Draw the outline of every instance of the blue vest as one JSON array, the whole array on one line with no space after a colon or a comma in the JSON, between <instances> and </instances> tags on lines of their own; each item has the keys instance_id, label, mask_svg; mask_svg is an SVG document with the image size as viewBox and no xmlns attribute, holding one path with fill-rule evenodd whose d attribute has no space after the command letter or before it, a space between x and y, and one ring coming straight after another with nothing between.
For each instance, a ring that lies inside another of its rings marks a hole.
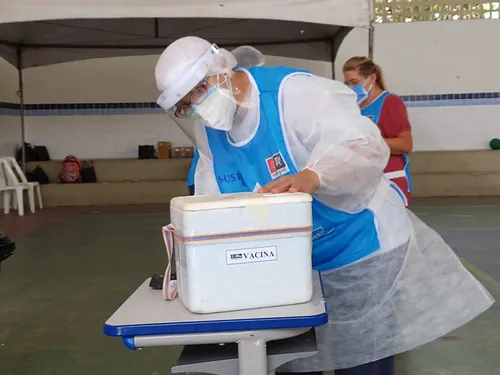
<instances>
[{"instance_id":1,"label":"blue vest","mask_svg":"<svg viewBox=\"0 0 500 375\"><path fill-rule=\"evenodd\" d=\"M390 93L386 91L377 98L377 99L366 107L361 110L361 114L369 118L377 125L379 124L380 117L385 100ZM406 178L408 182L408 191L411 192L412 190L412 183L410 171L409 155L406 153L402 154L405 164L404 170L406 175Z\"/></svg>"},{"instance_id":2,"label":"blue vest","mask_svg":"<svg viewBox=\"0 0 500 375\"><path fill-rule=\"evenodd\" d=\"M197 164L199 157L198 149L195 149L192 162L188 175L187 182L188 186L193 186L195 182L195 173Z\"/></svg>"},{"instance_id":3,"label":"blue vest","mask_svg":"<svg viewBox=\"0 0 500 375\"><path fill-rule=\"evenodd\" d=\"M305 71L286 67L256 67L248 70L257 83L260 93L260 122L257 132L250 142L240 147L233 146L228 139L228 133L206 127L208 144L212 153L216 177L221 193L249 192L283 176L295 174L297 170L291 158L286 144L280 119L278 94L281 83L289 75L295 73L311 74ZM373 213L367 209L355 214L350 214L330 208L314 199L312 204L313 216L313 268L322 271L340 267L349 264L378 250L380 246Z\"/></svg>"}]
</instances>

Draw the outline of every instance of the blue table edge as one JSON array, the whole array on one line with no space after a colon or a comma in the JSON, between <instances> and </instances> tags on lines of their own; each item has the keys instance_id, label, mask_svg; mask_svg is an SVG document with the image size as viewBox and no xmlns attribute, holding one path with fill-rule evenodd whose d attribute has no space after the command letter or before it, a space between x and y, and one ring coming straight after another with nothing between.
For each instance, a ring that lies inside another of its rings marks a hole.
<instances>
[{"instance_id":1,"label":"blue table edge","mask_svg":"<svg viewBox=\"0 0 500 375\"><path fill-rule=\"evenodd\" d=\"M117 326L104 324L104 332L107 336L122 337L123 344L130 349L135 350L135 337L140 336L148 336L180 334L206 333L236 331L261 330L302 328L316 327L328 323L328 316L325 303L325 312L321 314L302 317L271 318L249 319L218 321L194 322L169 323Z\"/></svg>"},{"instance_id":2,"label":"blue table edge","mask_svg":"<svg viewBox=\"0 0 500 375\"><path fill-rule=\"evenodd\" d=\"M117 326L106 324L104 326L104 333L109 336L134 336L157 335L180 334L205 333L234 331L279 329L313 327L319 326L327 323L328 319L327 309L325 303L325 312L317 315L292 317L281 317L250 319L205 321L165 323L145 324L135 324L131 325Z\"/></svg>"},{"instance_id":3,"label":"blue table edge","mask_svg":"<svg viewBox=\"0 0 500 375\"><path fill-rule=\"evenodd\" d=\"M124 344L127 348L135 350L136 348L134 340L136 336L149 336L179 334L207 333L237 331L287 329L317 327L328 323L328 309L325 301L324 303L325 310L323 313L315 315L291 317L281 317L250 319L207 321L201 322L183 322L167 323L145 324L137 324L121 326L115 326L104 323L104 334L108 336L117 337L121 337ZM320 273L318 271L321 290L324 294L323 285L323 281Z\"/></svg>"}]
</instances>

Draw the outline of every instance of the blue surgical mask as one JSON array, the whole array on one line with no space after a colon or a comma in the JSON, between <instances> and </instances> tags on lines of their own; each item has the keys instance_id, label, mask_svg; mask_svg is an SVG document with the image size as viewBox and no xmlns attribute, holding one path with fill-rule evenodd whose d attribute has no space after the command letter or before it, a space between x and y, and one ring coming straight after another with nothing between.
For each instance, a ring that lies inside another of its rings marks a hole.
<instances>
[{"instance_id":1,"label":"blue surgical mask","mask_svg":"<svg viewBox=\"0 0 500 375\"><path fill-rule=\"evenodd\" d=\"M357 95L357 104L360 105L368 98L371 92L372 86L372 85L367 89L363 86L365 85L361 83L351 88Z\"/></svg>"}]
</instances>

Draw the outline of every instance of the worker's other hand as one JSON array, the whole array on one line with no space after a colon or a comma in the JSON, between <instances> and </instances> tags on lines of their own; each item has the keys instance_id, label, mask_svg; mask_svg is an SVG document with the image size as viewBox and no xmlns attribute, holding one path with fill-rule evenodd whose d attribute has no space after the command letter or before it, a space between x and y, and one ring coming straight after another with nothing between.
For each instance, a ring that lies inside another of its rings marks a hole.
<instances>
[{"instance_id":1,"label":"worker's other hand","mask_svg":"<svg viewBox=\"0 0 500 375\"><path fill-rule=\"evenodd\" d=\"M260 193L271 193L276 194L286 192L294 193L301 192L311 194L320 187L320 180L316 172L306 169L296 174L282 177L271 182L257 191Z\"/></svg>"}]
</instances>

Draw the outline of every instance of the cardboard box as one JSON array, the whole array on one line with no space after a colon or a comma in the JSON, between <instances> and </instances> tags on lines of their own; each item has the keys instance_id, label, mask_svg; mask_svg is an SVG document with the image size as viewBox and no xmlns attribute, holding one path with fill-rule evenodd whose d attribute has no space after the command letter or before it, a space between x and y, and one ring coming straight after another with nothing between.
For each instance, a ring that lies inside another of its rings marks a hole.
<instances>
[{"instance_id":1,"label":"cardboard box","mask_svg":"<svg viewBox=\"0 0 500 375\"><path fill-rule=\"evenodd\" d=\"M163 142L158 142L158 158L161 159L170 159L171 157L171 144L170 142L162 141Z\"/></svg>"},{"instance_id":2,"label":"cardboard box","mask_svg":"<svg viewBox=\"0 0 500 375\"><path fill-rule=\"evenodd\" d=\"M174 148L173 157L176 158L192 158L194 154L194 147L176 147Z\"/></svg>"}]
</instances>

